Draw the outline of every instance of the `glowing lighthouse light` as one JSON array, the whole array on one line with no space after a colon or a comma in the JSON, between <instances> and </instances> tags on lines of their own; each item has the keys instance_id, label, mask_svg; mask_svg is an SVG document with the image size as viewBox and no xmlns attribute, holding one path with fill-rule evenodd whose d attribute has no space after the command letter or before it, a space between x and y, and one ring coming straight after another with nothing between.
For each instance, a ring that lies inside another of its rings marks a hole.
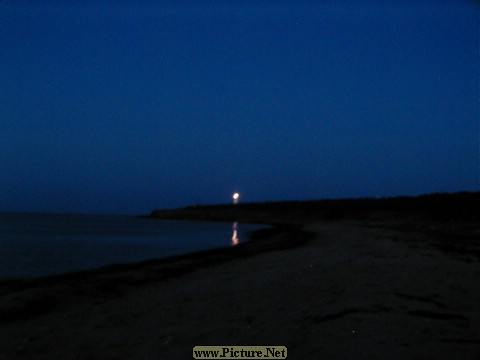
<instances>
[{"instance_id":1,"label":"glowing lighthouse light","mask_svg":"<svg viewBox=\"0 0 480 360\"><path fill-rule=\"evenodd\" d=\"M233 204L238 204L239 198L240 198L240 194L237 192L235 192L232 197L233 199Z\"/></svg>"}]
</instances>

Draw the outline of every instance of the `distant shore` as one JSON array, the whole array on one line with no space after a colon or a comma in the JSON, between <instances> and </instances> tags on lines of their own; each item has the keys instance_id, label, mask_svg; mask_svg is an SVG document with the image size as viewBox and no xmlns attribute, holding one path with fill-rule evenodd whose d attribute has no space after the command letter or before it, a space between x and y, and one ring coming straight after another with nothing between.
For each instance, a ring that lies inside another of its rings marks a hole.
<instances>
[{"instance_id":1,"label":"distant shore","mask_svg":"<svg viewBox=\"0 0 480 360\"><path fill-rule=\"evenodd\" d=\"M297 359L375 358L404 359L408 358L475 359L480 350L480 287L477 276L480 269L479 212L480 192L386 199L337 200L187 207L183 209L152 211L151 218L158 218L269 223L273 227L253 232L251 240L234 247L217 249L184 255L42 278L0 282L0 359L30 359L73 358L78 359L153 358L172 359L191 358L194 345L283 345L288 347L288 358Z\"/></svg>"},{"instance_id":2,"label":"distant shore","mask_svg":"<svg viewBox=\"0 0 480 360\"><path fill-rule=\"evenodd\" d=\"M258 222L267 223L297 223L301 224L325 220L370 220L407 215L421 215L422 219L436 221L475 221L480 219L480 191L477 192L437 193L415 196L405 196L377 198L328 199L322 200L300 201L285 201L211 205L198 205L175 209L155 210L145 217L156 218L195 220Z\"/></svg>"}]
</instances>

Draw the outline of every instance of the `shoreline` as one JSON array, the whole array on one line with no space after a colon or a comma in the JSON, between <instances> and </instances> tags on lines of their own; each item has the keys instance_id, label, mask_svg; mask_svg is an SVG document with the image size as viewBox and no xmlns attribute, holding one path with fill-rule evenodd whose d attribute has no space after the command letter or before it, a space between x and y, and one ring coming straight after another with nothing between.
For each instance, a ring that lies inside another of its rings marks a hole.
<instances>
[{"instance_id":1,"label":"shoreline","mask_svg":"<svg viewBox=\"0 0 480 360\"><path fill-rule=\"evenodd\" d=\"M180 255L176 255L150 259L133 263L112 264L92 269L64 273L35 278L8 279L0 280L0 297L10 296L20 292L22 296L15 296L15 306L3 306L0 310L0 322L10 322L25 319L47 313L63 301L56 295L49 295L45 293L56 293L55 288L62 287L69 287L70 292L86 294L90 292L98 295L107 296L112 293L116 295L128 291L129 288L146 285L153 282L159 282L177 278L194 271L228 262L261 254L266 252L286 250L303 245L312 238L312 234L301 229L299 225L264 224L271 227L262 228L251 232L248 240L237 245L192 252ZM39 296L38 291L44 292Z\"/></svg>"},{"instance_id":2,"label":"shoreline","mask_svg":"<svg viewBox=\"0 0 480 360\"><path fill-rule=\"evenodd\" d=\"M206 247L199 249L195 248L195 244L201 244L203 240L196 238L195 243L191 240L191 247L188 243L182 247L174 248L174 251L163 251L163 255L159 250L156 254L148 253L143 257L128 259L108 259L104 261L98 261L98 264L93 264L87 267L81 264L77 267L66 267L57 271L46 271L42 273L42 268L36 273L31 271L22 275L8 275L8 269L0 279L0 289L2 283L20 281L31 281L40 280L46 278L50 278L61 277L68 274L92 272L97 270L114 266L133 265L149 261L190 254L196 252L206 251L212 249L232 246L232 241L228 242L224 241L218 244L211 244ZM249 234L264 227L275 226L267 223L254 223L256 224L242 222L237 225L242 227L238 233L239 239L238 244L250 241L250 236ZM168 229L176 229L176 223L193 223L194 229L196 223L211 223L214 221L190 220L175 220L164 219ZM147 230L150 228L148 222L157 222L157 220L136 216L127 217L142 222L135 225L140 228L146 228L146 234L151 235L152 230ZM176 240L174 232L172 238L172 234L160 234L159 243L174 244ZM86 233L86 240L82 238L81 241L86 243L86 246L90 246L91 252L96 251L94 247L88 225ZM225 227L228 227L230 235L224 234L225 239L232 235L232 223L229 221L222 221ZM123 233L117 232L107 235L113 238L116 236L125 237L129 235L130 228ZM94 239L101 243L103 240L103 230L100 230L98 237ZM106 220L116 219L117 215L102 215ZM84 224L78 225L75 222L74 226L79 231L83 231ZM24 216L27 221L30 220L30 213L21 213L20 216ZM100 218L96 215L89 215L92 219L104 221ZM78 215L64 214L59 216L63 218L71 216L76 217ZM40 214L40 217L44 215L50 221L50 214ZM38 214L35 214L34 220L38 223ZM54 238L58 235L54 233L48 235ZM128 243L132 246L136 246L136 242L132 242ZM219 234L215 234L217 239L222 239ZM7 241L15 241L9 239L9 235L7 232ZM25 224L22 226L30 226L24 219ZM35 229L31 232L36 236ZM139 233L139 236L144 236L144 233ZM31 235L26 233L25 237ZM18 213L13 215L17 217ZM115 231L110 229L106 231ZM64 243L69 244L66 240ZM32 245L35 242L31 241ZM63 231L61 234L63 237ZM121 243L119 245L125 245ZM106 254L109 252L103 252ZM38 230L42 231L43 229Z\"/></svg>"},{"instance_id":3,"label":"shoreline","mask_svg":"<svg viewBox=\"0 0 480 360\"><path fill-rule=\"evenodd\" d=\"M305 225L302 246L292 246L291 231L299 230L295 226L285 228L282 251L271 250L278 244L280 233L271 229L258 236L260 251L247 248L242 256L231 257L217 250L209 252L215 260L204 263L205 256L194 254L168 260L169 276L162 277L153 264L132 269L113 269L90 276L68 277L68 281L58 281L44 286L28 288L0 296L0 305L3 317L0 322L0 359L41 359L64 358L86 359L151 358L176 359L190 358L195 345L281 345L287 347L289 359L334 359L341 358L384 359L435 358L445 360L453 358L476 359L480 349L480 286L478 282L479 260L468 260L435 248L413 229L409 232L371 225L355 221L321 221Z\"/></svg>"},{"instance_id":4,"label":"shoreline","mask_svg":"<svg viewBox=\"0 0 480 360\"><path fill-rule=\"evenodd\" d=\"M310 207L302 212L287 212L283 214L284 225L280 225L284 208L270 216L262 209L247 215L275 226L254 232L252 240L236 246L125 265L117 265L95 270L52 277L34 283L0 284L0 359L41 359L64 358L86 359L151 358L174 359L190 358L195 345L282 345L288 348L288 359L328 359L349 358L394 360L433 358L444 360L454 358L477 359L480 352L480 252L477 203L459 216L454 207L440 206L435 216L421 211L397 212L372 211L368 213L356 210L338 220L326 220ZM210 217L221 217L222 209L216 213L210 212Z\"/></svg>"}]
</instances>

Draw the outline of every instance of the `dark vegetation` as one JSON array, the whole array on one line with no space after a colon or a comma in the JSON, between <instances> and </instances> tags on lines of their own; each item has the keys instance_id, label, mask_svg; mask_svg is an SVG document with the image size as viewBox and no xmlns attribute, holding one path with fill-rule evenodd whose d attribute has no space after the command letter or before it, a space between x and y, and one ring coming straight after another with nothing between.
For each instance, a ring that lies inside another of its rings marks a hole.
<instances>
[{"instance_id":1,"label":"dark vegetation","mask_svg":"<svg viewBox=\"0 0 480 360\"><path fill-rule=\"evenodd\" d=\"M269 222L297 222L301 223L325 220L374 220L378 218L417 215L423 220L454 222L460 221L475 222L480 221L480 192L460 192L456 193L436 193L412 197L406 196L383 198L332 199L309 201L288 201L252 203L189 206L184 208L169 210L155 210L149 215L153 218L188 219L234 221Z\"/></svg>"}]
</instances>

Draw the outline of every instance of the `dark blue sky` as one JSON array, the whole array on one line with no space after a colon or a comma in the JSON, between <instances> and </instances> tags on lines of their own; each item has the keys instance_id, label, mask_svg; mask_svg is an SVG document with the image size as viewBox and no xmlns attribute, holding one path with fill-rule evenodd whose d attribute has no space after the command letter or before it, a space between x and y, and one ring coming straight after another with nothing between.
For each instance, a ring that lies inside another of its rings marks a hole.
<instances>
[{"instance_id":1,"label":"dark blue sky","mask_svg":"<svg viewBox=\"0 0 480 360\"><path fill-rule=\"evenodd\" d=\"M0 211L37 211L139 214L155 209L197 204L229 202L233 190L241 191L244 201L406 195L443 191L479 190L479 4L473 1L335 1L194 1L134 2L2 1L0 11Z\"/></svg>"}]
</instances>

